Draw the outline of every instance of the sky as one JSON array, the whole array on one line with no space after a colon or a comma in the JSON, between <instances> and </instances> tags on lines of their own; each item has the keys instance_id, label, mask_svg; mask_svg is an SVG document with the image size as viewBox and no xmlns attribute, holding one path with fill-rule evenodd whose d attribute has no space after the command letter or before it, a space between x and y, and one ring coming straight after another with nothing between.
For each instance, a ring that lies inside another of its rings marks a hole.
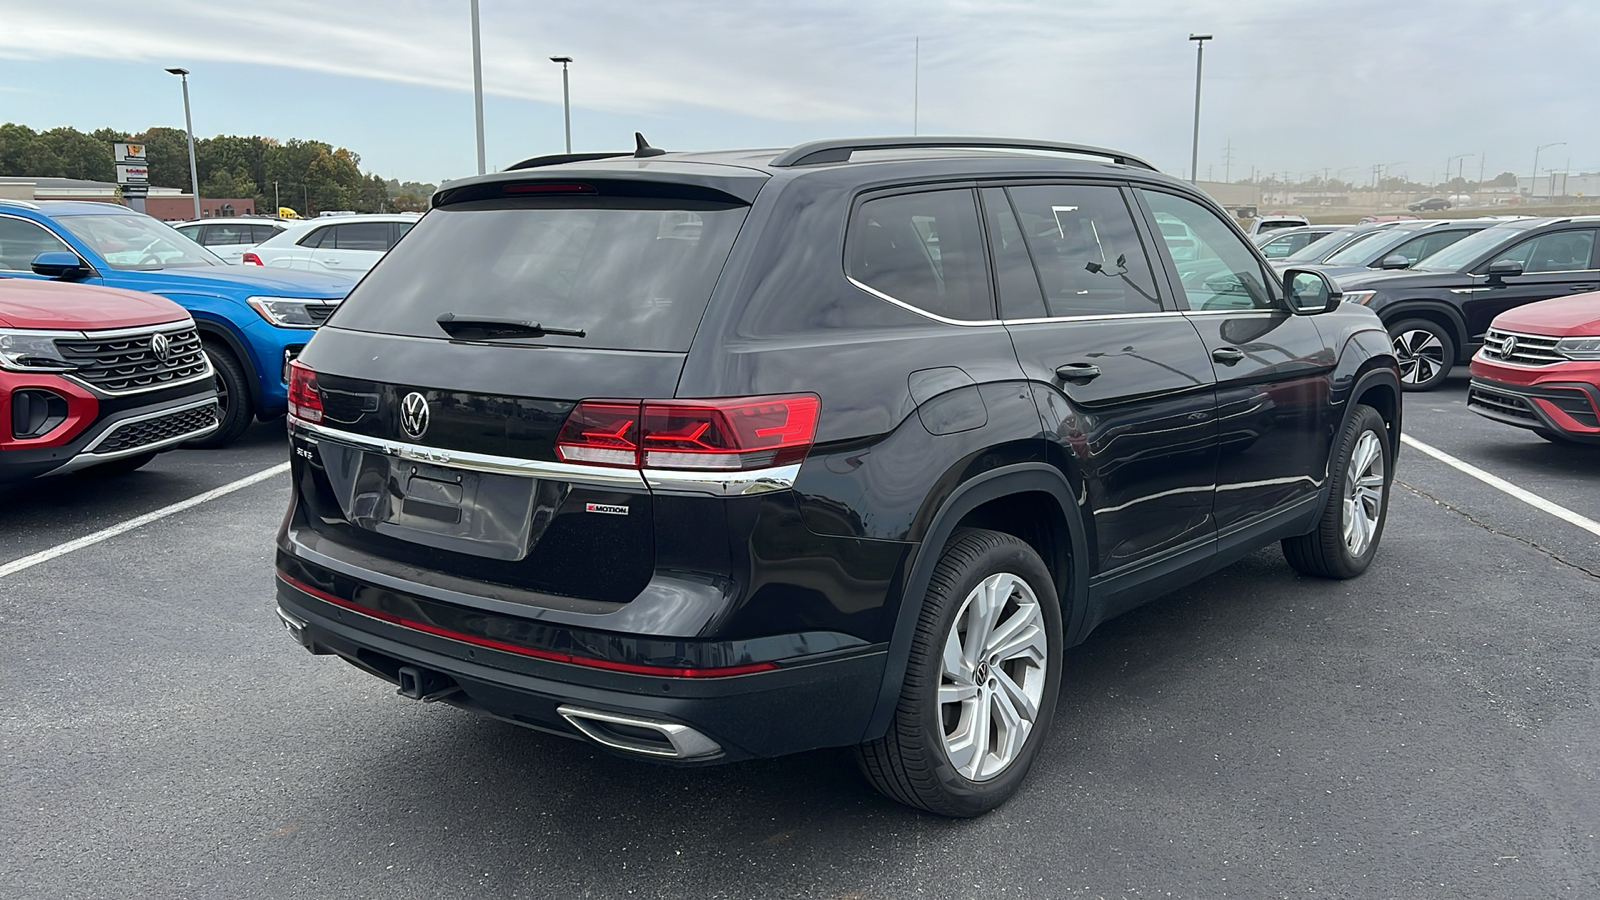
<instances>
[{"instance_id":1,"label":"sky","mask_svg":"<svg viewBox=\"0 0 1600 900\"><path fill-rule=\"evenodd\" d=\"M1542 152L1538 167L1600 172L1600 126L1592 73L1600 49L1598 0L625 0L481 0L487 158L491 170L532 155L562 151L561 70L548 56L570 55L574 150L630 150L636 129L658 147L679 150L786 146L817 138L912 133L974 134L1056 140L1119 148L1180 177L1189 175L1196 64L1192 32L1216 35L1205 47L1199 161L1202 180L1286 172L1296 180L1314 172L1364 183L1376 164L1419 181L1441 181L1448 156L1468 175L1531 171L1536 145L1565 142ZM235 134L321 140L359 152L364 169L389 177L435 182L476 172L468 0L142 0L0 0L0 118L37 128L184 126L180 84L164 67L188 67L196 135Z\"/></svg>"}]
</instances>

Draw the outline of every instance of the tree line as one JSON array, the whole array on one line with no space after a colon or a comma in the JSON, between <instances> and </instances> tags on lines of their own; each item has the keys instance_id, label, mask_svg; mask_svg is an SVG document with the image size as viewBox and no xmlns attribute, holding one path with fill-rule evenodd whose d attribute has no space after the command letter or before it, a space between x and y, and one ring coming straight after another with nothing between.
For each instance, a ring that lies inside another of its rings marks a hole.
<instances>
[{"instance_id":1,"label":"tree line","mask_svg":"<svg viewBox=\"0 0 1600 900\"><path fill-rule=\"evenodd\" d=\"M195 150L200 196L212 198L252 198L261 212L287 206L308 217L329 209L368 212L424 210L435 185L415 182L401 182L361 171L359 154L320 141L252 136L221 135L196 140ZM131 141L145 144L150 185L188 189L190 183L186 132L177 128L153 127L134 134L107 128L84 132L66 126L37 132L21 124L0 124L0 176L55 177L115 182L112 142Z\"/></svg>"}]
</instances>

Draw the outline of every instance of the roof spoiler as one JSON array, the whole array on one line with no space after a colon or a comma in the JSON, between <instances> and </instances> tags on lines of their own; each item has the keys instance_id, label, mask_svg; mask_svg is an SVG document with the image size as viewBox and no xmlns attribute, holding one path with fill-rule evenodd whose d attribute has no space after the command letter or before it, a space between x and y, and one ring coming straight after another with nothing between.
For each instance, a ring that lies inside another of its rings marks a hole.
<instances>
[{"instance_id":1,"label":"roof spoiler","mask_svg":"<svg viewBox=\"0 0 1600 900\"><path fill-rule=\"evenodd\" d=\"M513 171L572 163L624 157L646 158L664 155L667 151L651 146L640 132L635 132L636 147L632 153L624 152L573 153L548 155L529 158L518 162L508 167L505 171Z\"/></svg>"}]
</instances>

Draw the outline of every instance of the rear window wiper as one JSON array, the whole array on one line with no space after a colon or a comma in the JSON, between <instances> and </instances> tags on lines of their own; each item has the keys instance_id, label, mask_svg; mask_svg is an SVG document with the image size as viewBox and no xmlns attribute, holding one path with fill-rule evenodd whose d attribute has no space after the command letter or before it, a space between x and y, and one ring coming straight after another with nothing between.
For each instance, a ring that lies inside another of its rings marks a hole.
<instances>
[{"instance_id":1,"label":"rear window wiper","mask_svg":"<svg viewBox=\"0 0 1600 900\"><path fill-rule=\"evenodd\" d=\"M554 335L584 338L587 334L584 330L546 327L541 324L520 320L484 317L474 318L459 318L453 313L445 313L436 319L437 324L452 338L462 340L484 340L526 338L535 338Z\"/></svg>"}]
</instances>

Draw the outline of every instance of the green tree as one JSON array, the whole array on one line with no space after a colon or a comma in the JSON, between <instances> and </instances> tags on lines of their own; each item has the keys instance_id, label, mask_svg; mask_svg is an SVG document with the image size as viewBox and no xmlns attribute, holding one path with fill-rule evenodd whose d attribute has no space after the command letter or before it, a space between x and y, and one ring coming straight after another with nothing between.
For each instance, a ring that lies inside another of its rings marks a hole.
<instances>
[{"instance_id":1,"label":"green tree","mask_svg":"<svg viewBox=\"0 0 1600 900\"><path fill-rule=\"evenodd\" d=\"M1500 187L1516 187L1518 184L1517 176L1511 172L1503 172L1490 181L1489 186Z\"/></svg>"},{"instance_id":2,"label":"green tree","mask_svg":"<svg viewBox=\"0 0 1600 900\"><path fill-rule=\"evenodd\" d=\"M153 127L134 137L145 144L150 186L178 188L187 191L190 187L187 140L186 131L165 127Z\"/></svg>"}]
</instances>

